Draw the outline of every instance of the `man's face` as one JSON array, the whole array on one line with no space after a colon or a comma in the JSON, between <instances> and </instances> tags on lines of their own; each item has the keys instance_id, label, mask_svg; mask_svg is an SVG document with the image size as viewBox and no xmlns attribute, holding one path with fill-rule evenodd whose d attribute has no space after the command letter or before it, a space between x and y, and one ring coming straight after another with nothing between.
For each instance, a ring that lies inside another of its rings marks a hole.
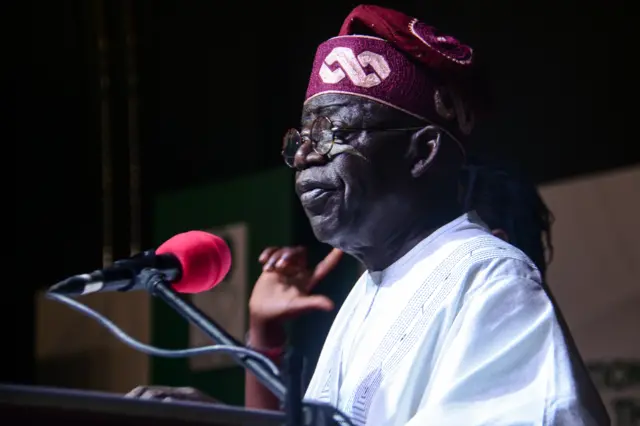
<instances>
[{"instance_id":1,"label":"man's face","mask_svg":"<svg viewBox=\"0 0 640 426\"><path fill-rule=\"evenodd\" d=\"M302 144L296 152L294 165L297 169L295 188L317 238L321 241L345 250L373 243L378 227L384 228L385 215L394 210L393 203L403 202L403 189L408 187L411 179L410 168L404 155L409 145L410 133L378 131L387 128L397 128L408 121L404 115L375 102L349 95L325 94L312 99L303 109L300 131L304 138ZM303 136L309 136L314 122L318 117L326 117L339 129L350 129L345 131L338 130L334 134L342 143L357 151L358 155L348 151L335 156L324 156L315 152L309 139Z\"/></svg>"}]
</instances>

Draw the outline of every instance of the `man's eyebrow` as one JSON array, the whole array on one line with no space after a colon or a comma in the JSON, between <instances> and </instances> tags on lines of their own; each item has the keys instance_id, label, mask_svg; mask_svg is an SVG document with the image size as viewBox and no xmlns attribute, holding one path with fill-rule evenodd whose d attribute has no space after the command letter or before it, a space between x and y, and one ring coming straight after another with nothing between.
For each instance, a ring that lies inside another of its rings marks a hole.
<instances>
[{"instance_id":1,"label":"man's eyebrow","mask_svg":"<svg viewBox=\"0 0 640 426\"><path fill-rule=\"evenodd\" d=\"M302 122L312 121L319 116L325 116L331 119L334 114L339 110L345 107L351 106L351 104L347 102L334 102L324 105L320 105L314 106L306 110L302 118Z\"/></svg>"}]
</instances>

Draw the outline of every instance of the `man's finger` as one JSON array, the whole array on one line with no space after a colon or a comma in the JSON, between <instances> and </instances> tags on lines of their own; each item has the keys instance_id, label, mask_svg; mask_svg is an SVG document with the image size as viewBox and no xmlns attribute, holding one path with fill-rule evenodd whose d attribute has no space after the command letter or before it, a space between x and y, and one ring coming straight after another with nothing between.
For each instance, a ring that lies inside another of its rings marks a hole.
<instances>
[{"instance_id":1,"label":"man's finger","mask_svg":"<svg viewBox=\"0 0 640 426\"><path fill-rule=\"evenodd\" d=\"M294 247L287 247L280 255L280 259L278 259L278 262L283 263L288 263L297 265L299 267L306 266L306 261L307 257L306 252L306 248L301 246Z\"/></svg>"},{"instance_id":2,"label":"man's finger","mask_svg":"<svg viewBox=\"0 0 640 426\"><path fill-rule=\"evenodd\" d=\"M302 268L306 267L306 249L303 247L283 247L272 253L268 260L265 263L263 267L263 271L273 271L279 267L283 267L287 264L294 265L298 268Z\"/></svg>"},{"instance_id":3,"label":"man's finger","mask_svg":"<svg viewBox=\"0 0 640 426\"><path fill-rule=\"evenodd\" d=\"M138 398L144 393L147 388L146 386L137 386L137 387L130 391L124 396L127 398Z\"/></svg>"},{"instance_id":4,"label":"man's finger","mask_svg":"<svg viewBox=\"0 0 640 426\"><path fill-rule=\"evenodd\" d=\"M263 265L263 271L265 271L269 272L274 270L275 264L287 251L289 249L285 247L286 248L280 248L273 252L271 254L264 264Z\"/></svg>"},{"instance_id":5,"label":"man's finger","mask_svg":"<svg viewBox=\"0 0 640 426\"><path fill-rule=\"evenodd\" d=\"M305 247L290 247L278 254L281 256L276 261L274 265L275 269L279 272L282 272L300 269L307 269L307 255Z\"/></svg>"},{"instance_id":6,"label":"man's finger","mask_svg":"<svg viewBox=\"0 0 640 426\"><path fill-rule=\"evenodd\" d=\"M338 249L333 249L322 261L318 263L309 282L307 289L309 291L330 272L334 269L341 259L343 255L342 251Z\"/></svg>"},{"instance_id":7,"label":"man's finger","mask_svg":"<svg viewBox=\"0 0 640 426\"><path fill-rule=\"evenodd\" d=\"M150 388L144 391L138 398L141 399L150 400L163 399L168 396L168 393L163 390Z\"/></svg>"},{"instance_id":8,"label":"man's finger","mask_svg":"<svg viewBox=\"0 0 640 426\"><path fill-rule=\"evenodd\" d=\"M279 247L269 247L265 249L264 249L262 253L260 255L258 261L263 264L270 258L273 253L279 249Z\"/></svg>"}]
</instances>

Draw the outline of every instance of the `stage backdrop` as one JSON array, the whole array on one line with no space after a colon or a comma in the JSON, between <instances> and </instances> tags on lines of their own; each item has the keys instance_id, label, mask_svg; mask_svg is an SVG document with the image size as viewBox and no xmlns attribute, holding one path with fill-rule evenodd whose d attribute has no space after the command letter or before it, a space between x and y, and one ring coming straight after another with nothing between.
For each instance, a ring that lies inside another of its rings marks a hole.
<instances>
[{"instance_id":1,"label":"stage backdrop","mask_svg":"<svg viewBox=\"0 0 640 426\"><path fill-rule=\"evenodd\" d=\"M640 224L640 167L600 175L583 177L542 187L540 192L557 219L553 228L555 256L549 270L549 285L561 308L577 344L608 407L614 426L640 426Z\"/></svg>"}]
</instances>

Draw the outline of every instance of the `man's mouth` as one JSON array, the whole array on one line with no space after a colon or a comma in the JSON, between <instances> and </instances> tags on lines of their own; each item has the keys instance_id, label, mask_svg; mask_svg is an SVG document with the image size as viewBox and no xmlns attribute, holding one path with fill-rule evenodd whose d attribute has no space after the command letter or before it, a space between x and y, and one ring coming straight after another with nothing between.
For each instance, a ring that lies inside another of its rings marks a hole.
<instances>
[{"instance_id":1,"label":"man's mouth","mask_svg":"<svg viewBox=\"0 0 640 426\"><path fill-rule=\"evenodd\" d=\"M325 196L330 194L334 190L330 190L321 188L314 188L308 190L304 192L300 195L301 200L308 200L317 198Z\"/></svg>"},{"instance_id":2,"label":"man's mouth","mask_svg":"<svg viewBox=\"0 0 640 426\"><path fill-rule=\"evenodd\" d=\"M302 204L307 210L317 208L324 207L325 202L332 196L336 189L313 188L301 193L299 197Z\"/></svg>"},{"instance_id":3,"label":"man's mouth","mask_svg":"<svg viewBox=\"0 0 640 426\"><path fill-rule=\"evenodd\" d=\"M333 191L337 189L335 185L333 185L321 182L311 181L300 181L296 186L296 190L297 194L301 197L307 193L322 191L329 192Z\"/></svg>"}]
</instances>

